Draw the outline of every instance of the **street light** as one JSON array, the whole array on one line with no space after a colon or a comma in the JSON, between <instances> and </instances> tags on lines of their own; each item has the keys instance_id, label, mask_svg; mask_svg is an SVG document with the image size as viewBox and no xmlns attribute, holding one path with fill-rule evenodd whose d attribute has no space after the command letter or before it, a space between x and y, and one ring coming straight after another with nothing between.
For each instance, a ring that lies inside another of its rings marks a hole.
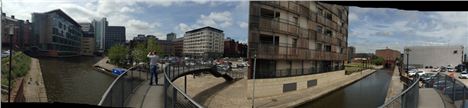
<instances>
[{"instance_id":1,"label":"street light","mask_svg":"<svg viewBox=\"0 0 468 108\"><path fill-rule=\"evenodd\" d=\"M12 78L10 77L12 77L11 73L12 69L12 64L13 66L12 62L13 50L12 51L13 46L12 37L13 39L14 29L14 25L11 25L9 30L10 42L9 60L9 74L8 78L9 82L8 95L9 93L8 97L8 101L10 104L11 100L11 85L12 87L11 82Z\"/></svg>"},{"instance_id":2,"label":"street light","mask_svg":"<svg viewBox=\"0 0 468 108\"><path fill-rule=\"evenodd\" d=\"M404 51L406 54L407 55L406 60L407 61L406 66L407 67L406 72L408 75L409 67L409 52L412 51L408 48L405 48Z\"/></svg>"}]
</instances>

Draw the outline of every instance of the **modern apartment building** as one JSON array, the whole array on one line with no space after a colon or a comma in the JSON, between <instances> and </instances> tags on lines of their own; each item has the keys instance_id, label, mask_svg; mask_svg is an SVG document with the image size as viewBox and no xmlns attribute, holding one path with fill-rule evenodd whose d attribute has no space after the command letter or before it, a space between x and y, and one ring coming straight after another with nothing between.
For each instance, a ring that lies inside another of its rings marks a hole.
<instances>
[{"instance_id":1,"label":"modern apartment building","mask_svg":"<svg viewBox=\"0 0 468 108\"><path fill-rule=\"evenodd\" d=\"M108 26L106 29L104 42L105 48L104 50L108 50L109 49L113 46L117 44L124 44L125 42L125 37L126 31L125 27L121 26Z\"/></svg>"},{"instance_id":2,"label":"modern apartment building","mask_svg":"<svg viewBox=\"0 0 468 108\"><path fill-rule=\"evenodd\" d=\"M223 31L209 26L201 28L200 28L185 32L183 43L183 52L184 56L194 57L198 58L215 57L221 57L224 51L224 35Z\"/></svg>"},{"instance_id":3,"label":"modern apartment building","mask_svg":"<svg viewBox=\"0 0 468 108\"><path fill-rule=\"evenodd\" d=\"M105 48L105 43L106 29L108 25L108 23L106 19L107 18L103 18L99 20L93 20L92 23L95 30L94 29L95 34L96 46L95 44L96 48L95 49L97 53L103 54L102 53L104 52Z\"/></svg>"},{"instance_id":4,"label":"modern apartment building","mask_svg":"<svg viewBox=\"0 0 468 108\"><path fill-rule=\"evenodd\" d=\"M250 65L249 70L249 78L252 78L253 61L256 57L256 78L271 78L293 76L329 72L337 70L344 70L343 62L347 59L346 54L348 34L348 7L323 3L314 1L251 1L250 6L248 46L249 46L249 54L248 56Z\"/></svg>"},{"instance_id":5,"label":"modern apartment building","mask_svg":"<svg viewBox=\"0 0 468 108\"><path fill-rule=\"evenodd\" d=\"M169 33L165 36L167 36L166 39L166 40L171 41L175 40L176 38L176 34L171 32L172 33Z\"/></svg>"},{"instance_id":6,"label":"modern apartment building","mask_svg":"<svg viewBox=\"0 0 468 108\"><path fill-rule=\"evenodd\" d=\"M32 13L32 28L33 32L32 39L34 44L34 48L32 48L33 52L39 53L39 54L47 56L60 57L74 56L79 55L80 52L82 32L79 24L65 13L59 9L58 9L47 12L41 13Z\"/></svg>"},{"instance_id":7,"label":"modern apartment building","mask_svg":"<svg viewBox=\"0 0 468 108\"><path fill-rule=\"evenodd\" d=\"M404 52L404 57L403 61L405 65L407 61L407 58L409 58L409 65L412 65L418 67L432 66L435 67L446 66L450 65L453 67L462 63L463 58L464 48L463 46L411 46L403 48L405 49L409 49L409 51L408 52ZM409 53L409 57L407 57L407 53Z\"/></svg>"},{"instance_id":8,"label":"modern apartment building","mask_svg":"<svg viewBox=\"0 0 468 108\"><path fill-rule=\"evenodd\" d=\"M81 50L80 54L83 55L93 56L95 51L95 43L94 32L94 28L92 23L78 23L81 25L81 29L83 32L83 36L81 40Z\"/></svg>"}]
</instances>

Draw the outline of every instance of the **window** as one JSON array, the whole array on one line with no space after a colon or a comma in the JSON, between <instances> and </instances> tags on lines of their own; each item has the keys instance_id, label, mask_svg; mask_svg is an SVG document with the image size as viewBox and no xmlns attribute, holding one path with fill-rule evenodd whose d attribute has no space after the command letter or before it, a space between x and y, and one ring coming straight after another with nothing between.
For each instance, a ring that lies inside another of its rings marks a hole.
<instances>
[{"instance_id":1,"label":"window","mask_svg":"<svg viewBox=\"0 0 468 108\"><path fill-rule=\"evenodd\" d=\"M274 36L274 37L271 35L267 35L261 34L260 37L260 44L267 44L274 45L278 45L279 41L279 37L278 36Z\"/></svg>"},{"instance_id":2,"label":"window","mask_svg":"<svg viewBox=\"0 0 468 108\"><path fill-rule=\"evenodd\" d=\"M317 42L316 49L318 51L322 51L322 44L318 43Z\"/></svg>"},{"instance_id":3,"label":"window","mask_svg":"<svg viewBox=\"0 0 468 108\"><path fill-rule=\"evenodd\" d=\"M327 29L325 31L325 35L329 36L333 36L333 32L331 30Z\"/></svg>"},{"instance_id":4,"label":"window","mask_svg":"<svg viewBox=\"0 0 468 108\"><path fill-rule=\"evenodd\" d=\"M341 20L342 18L342 11L340 10L338 10L338 16Z\"/></svg>"},{"instance_id":5,"label":"window","mask_svg":"<svg viewBox=\"0 0 468 108\"><path fill-rule=\"evenodd\" d=\"M297 46L297 39L293 39L292 43L292 47L296 48Z\"/></svg>"},{"instance_id":6,"label":"window","mask_svg":"<svg viewBox=\"0 0 468 108\"><path fill-rule=\"evenodd\" d=\"M324 15L323 14L323 9L319 8L318 9L317 15L320 16Z\"/></svg>"},{"instance_id":7,"label":"window","mask_svg":"<svg viewBox=\"0 0 468 108\"><path fill-rule=\"evenodd\" d=\"M261 8L260 13L262 17L269 18L279 18L280 14L279 12L275 12L271 10L267 9Z\"/></svg>"},{"instance_id":8,"label":"window","mask_svg":"<svg viewBox=\"0 0 468 108\"><path fill-rule=\"evenodd\" d=\"M298 17L293 17L293 20L294 24L298 24Z\"/></svg>"},{"instance_id":9,"label":"window","mask_svg":"<svg viewBox=\"0 0 468 108\"><path fill-rule=\"evenodd\" d=\"M331 48L332 49L330 45L325 45L325 51L327 52L331 52Z\"/></svg>"},{"instance_id":10,"label":"window","mask_svg":"<svg viewBox=\"0 0 468 108\"><path fill-rule=\"evenodd\" d=\"M317 30L315 30L319 33L322 33L323 29L323 27L321 26L317 26Z\"/></svg>"},{"instance_id":11,"label":"window","mask_svg":"<svg viewBox=\"0 0 468 108\"><path fill-rule=\"evenodd\" d=\"M332 20L332 14L330 13L326 13L326 16L325 17L330 20Z\"/></svg>"}]
</instances>

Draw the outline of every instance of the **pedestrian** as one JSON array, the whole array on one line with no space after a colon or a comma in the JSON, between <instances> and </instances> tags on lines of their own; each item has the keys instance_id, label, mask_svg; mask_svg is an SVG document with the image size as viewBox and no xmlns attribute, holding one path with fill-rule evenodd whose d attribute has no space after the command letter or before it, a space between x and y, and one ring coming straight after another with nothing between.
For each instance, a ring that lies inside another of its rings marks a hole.
<instances>
[{"instance_id":1,"label":"pedestrian","mask_svg":"<svg viewBox=\"0 0 468 108\"><path fill-rule=\"evenodd\" d=\"M158 84L158 79L157 74L158 74L157 72L159 57L156 53L157 52L151 51L150 51L147 56L150 60L150 74L151 72L150 84L148 85L152 85L153 84L153 80L154 78L157 86Z\"/></svg>"}]
</instances>

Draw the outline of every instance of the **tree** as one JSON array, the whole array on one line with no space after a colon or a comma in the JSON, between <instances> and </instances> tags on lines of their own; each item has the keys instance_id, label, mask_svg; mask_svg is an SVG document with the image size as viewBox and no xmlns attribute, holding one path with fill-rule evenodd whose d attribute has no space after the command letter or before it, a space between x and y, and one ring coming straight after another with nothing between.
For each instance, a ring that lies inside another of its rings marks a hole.
<instances>
[{"instance_id":1,"label":"tree","mask_svg":"<svg viewBox=\"0 0 468 108\"><path fill-rule=\"evenodd\" d=\"M382 57L377 57L373 58L371 62L372 62L372 64L378 65L382 65L384 61L384 58Z\"/></svg>"},{"instance_id":2,"label":"tree","mask_svg":"<svg viewBox=\"0 0 468 108\"><path fill-rule=\"evenodd\" d=\"M143 62L147 62L148 60L149 59L145 56L149 53L148 52L144 43L138 43L133 50L132 53L134 60L136 63Z\"/></svg>"},{"instance_id":3,"label":"tree","mask_svg":"<svg viewBox=\"0 0 468 108\"><path fill-rule=\"evenodd\" d=\"M146 49L147 47L147 52L152 51L156 51L158 55L164 55L164 52L160 50L160 48L158 44L157 43L155 38L148 38L147 42L147 46Z\"/></svg>"},{"instance_id":4,"label":"tree","mask_svg":"<svg viewBox=\"0 0 468 108\"><path fill-rule=\"evenodd\" d=\"M125 62L128 51L129 51L128 48L120 44L116 45L115 45L110 48L107 54L107 55L109 58L111 63L114 64L118 65L119 66L123 66L123 65Z\"/></svg>"}]
</instances>

